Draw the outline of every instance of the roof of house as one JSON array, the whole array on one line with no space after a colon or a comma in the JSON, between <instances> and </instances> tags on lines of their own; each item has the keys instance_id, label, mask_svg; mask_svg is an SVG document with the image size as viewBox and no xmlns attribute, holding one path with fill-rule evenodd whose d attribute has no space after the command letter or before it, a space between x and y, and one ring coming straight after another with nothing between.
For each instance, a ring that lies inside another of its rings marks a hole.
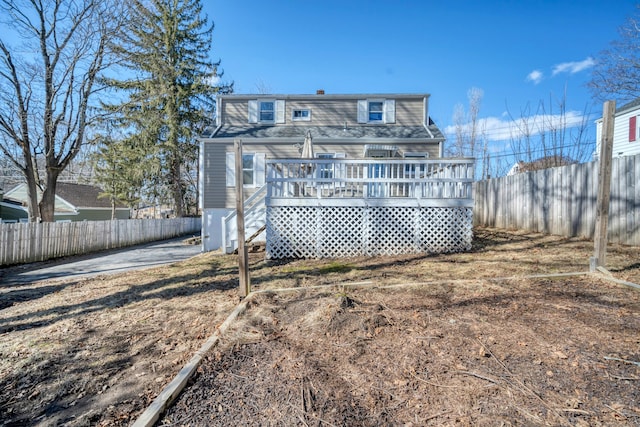
<instances>
[{"instance_id":1,"label":"roof of house","mask_svg":"<svg viewBox=\"0 0 640 427\"><path fill-rule=\"evenodd\" d=\"M622 112L624 111L633 109L640 106L640 97L639 97L627 103L616 109L616 113Z\"/></svg>"},{"instance_id":2,"label":"roof of house","mask_svg":"<svg viewBox=\"0 0 640 427\"><path fill-rule=\"evenodd\" d=\"M337 100L349 99L358 100L356 99L379 98L395 98L416 99L429 98L431 94L425 93L381 93L359 94L288 94L241 94L233 93L231 94L218 94L217 98L239 99L240 100L264 99L305 100L332 99L339 99Z\"/></svg>"},{"instance_id":3,"label":"roof of house","mask_svg":"<svg viewBox=\"0 0 640 427\"><path fill-rule=\"evenodd\" d=\"M84 184L79 184L62 182L58 182L56 188L56 195L78 208L110 208L111 204L108 197L98 197L104 191L96 186ZM116 207L124 208L126 206L116 201Z\"/></svg>"},{"instance_id":4,"label":"roof of house","mask_svg":"<svg viewBox=\"0 0 640 427\"><path fill-rule=\"evenodd\" d=\"M104 191L100 188L92 185L58 182L56 186L56 195L55 212L60 213L73 212L78 209L85 208L98 208L111 209L109 198L100 198L99 195ZM21 184L4 194L5 199L20 201L26 204L27 200L26 189L26 184ZM116 204L116 208L126 208L126 206L118 202Z\"/></svg>"},{"instance_id":5,"label":"roof of house","mask_svg":"<svg viewBox=\"0 0 640 427\"><path fill-rule=\"evenodd\" d=\"M259 126L244 127L224 125L210 136L217 138L234 138L238 137L251 138L298 138L303 139L309 130L314 139L353 139L362 138L393 139L431 139L435 141L445 140L444 135L432 121L429 126L380 126L376 125L368 126L292 126Z\"/></svg>"}]
</instances>

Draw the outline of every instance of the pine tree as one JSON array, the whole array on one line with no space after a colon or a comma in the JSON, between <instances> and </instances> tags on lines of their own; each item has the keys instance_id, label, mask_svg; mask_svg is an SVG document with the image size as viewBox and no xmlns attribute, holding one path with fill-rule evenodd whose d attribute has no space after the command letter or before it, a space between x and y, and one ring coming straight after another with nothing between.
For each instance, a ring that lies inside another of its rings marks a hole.
<instances>
[{"instance_id":1,"label":"pine tree","mask_svg":"<svg viewBox=\"0 0 640 427\"><path fill-rule=\"evenodd\" d=\"M118 202L126 204L130 208L136 208L140 200L140 195L144 184L146 168L140 166L145 163L144 150L141 150L135 140L130 139L116 140L109 136L105 136L100 142L99 150L93 155L93 167L95 179L102 184L103 193L99 197L109 198L112 210L112 219L115 219L115 213Z\"/></svg>"},{"instance_id":2,"label":"pine tree","mask_svg":"<svg viewBox=\"0 0 640 427\"><path fill-rule=\"evenodd\" d=\"M214 97L219 91L230 92L233 85L215 85L222 73L218 72L220 62L213 62L208 59L213 28L202 15L202 7L199 0L130 0L130 28L116 39L114 49L120 56L130 78L123 80L115 78L105 79L110 86L127 94L127 98L122 103L107 105L107 109L120 115L121 125L135 136L139 146L146 150L147 158L153 156L159 163L161 175L150 177L148 191L158 190L157 185L167 185L176 216L184 216L186 187L190 181L185 176L185 165L195 163L197 156L197 145L194 139L212 119ZM150 166L144 163L138 167Z\"/></svg>"}]
</instances>

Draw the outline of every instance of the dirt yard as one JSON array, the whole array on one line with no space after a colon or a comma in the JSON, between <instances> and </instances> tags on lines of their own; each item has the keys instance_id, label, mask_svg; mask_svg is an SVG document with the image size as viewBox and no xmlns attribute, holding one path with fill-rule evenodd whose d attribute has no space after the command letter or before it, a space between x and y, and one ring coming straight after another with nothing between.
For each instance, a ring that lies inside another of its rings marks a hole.
<instances>
[{"instance_id":1,"label":"dirt yard","mask_svg":"<svg viewBox=\"0 0 640 427\"><path fill-rule=\"evenodd\" d=\"M500 230L476 229L473 251L460 254L266 262L262 251L250 254L253 289L301 288L292 292L266 292L253 296L248 310L224 336L221 344L210 353L189 386L157 424L162 425L280 425L284 426L465 425L640 425L640 292L590 275L527 278L523 276L587 271L593 242ZM186 262L133 273L76 281L56 280L0 290L0 425L130 425L238 304L236 257L205 253ZM607 268L617 278L640 284L640 260L637 247L609 247Z\"/></svg>"}]
</instances>

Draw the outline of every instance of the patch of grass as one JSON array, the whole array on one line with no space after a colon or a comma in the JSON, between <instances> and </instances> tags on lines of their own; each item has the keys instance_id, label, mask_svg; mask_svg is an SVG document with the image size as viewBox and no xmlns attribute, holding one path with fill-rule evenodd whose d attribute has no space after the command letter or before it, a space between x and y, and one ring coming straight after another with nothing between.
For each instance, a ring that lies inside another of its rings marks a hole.
<instances>
[{"instance_id":1,"label":"patch of grass","mask_svg":"<svg viewBox=\"0 0 640 427\"><path fill-rule=\"evenodd\" d=\"M325 263L320 260L313 260L312 265L308 263L295 263L282 268L280 271L286 274L298 274L300 273L305 274L320 275L332 273L347 273L355 268L353 264L346 263L336 260Z\"/></svg>"},{"instance_id":2,"label":"patch of grass","mask_svg":"<svg viewBox=\"0 0 640 427\"><path fill-rule=\"evenodd\" d=\"M318 272L321 274L336 273L345 273L350 271L354 268L353 265L336 261L331 261L331 262L318 268Z\"/></svg>"}]
</instances>

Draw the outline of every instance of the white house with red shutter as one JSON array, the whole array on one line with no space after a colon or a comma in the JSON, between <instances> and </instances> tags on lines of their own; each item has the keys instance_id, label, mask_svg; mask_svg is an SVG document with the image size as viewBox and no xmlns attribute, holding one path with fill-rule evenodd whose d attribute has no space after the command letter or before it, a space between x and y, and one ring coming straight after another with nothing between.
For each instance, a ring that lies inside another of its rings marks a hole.
<instances>
[{"instance_id":1,"label":"white house with red shutter","mask_svg":"<svg viewBox=\"0 0 640 427\"><path fill-rule=\"evenodd\" d=\"M640 98L638 98L616 109L615 116L613 144L613 157L619 157L640 154ZM603 119L601 118L596 121L596 135L597 146L596 155L600 154L600 143L602 135L602 131Z\"/></svg>"}]
</instances>

